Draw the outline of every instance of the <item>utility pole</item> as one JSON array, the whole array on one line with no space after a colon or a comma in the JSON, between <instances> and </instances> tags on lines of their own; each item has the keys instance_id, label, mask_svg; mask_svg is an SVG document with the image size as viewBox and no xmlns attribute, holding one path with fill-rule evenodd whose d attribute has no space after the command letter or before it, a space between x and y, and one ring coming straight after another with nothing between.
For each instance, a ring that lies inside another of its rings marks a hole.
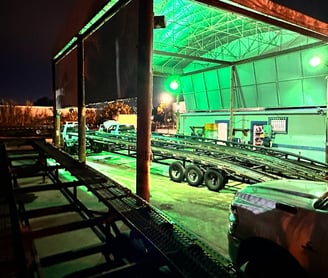
<instances>
[{"instance_id":1,"label":"utility pole","mask_svg":"<svg viewBox=\"0 0 328 278\"><path fill-rule=\"evenodd\" d=\"M176 134L179 134L180 132L180 94L178 91L176 99Z\"/></svg>"},{"instance_id":2,"label":"utility pole","mask_svg":"<svg viewBox=\"0 0 328 278\"><path fill-rule=\"evenodd\" d=\"M231 141L232 141L233 137L234 121L234 107L235 89L235 67L236 66L232 65L231 72L231 80L230 97L230 114L229 127L229 131L228 140Z\"/></svg>"}]
</instances>

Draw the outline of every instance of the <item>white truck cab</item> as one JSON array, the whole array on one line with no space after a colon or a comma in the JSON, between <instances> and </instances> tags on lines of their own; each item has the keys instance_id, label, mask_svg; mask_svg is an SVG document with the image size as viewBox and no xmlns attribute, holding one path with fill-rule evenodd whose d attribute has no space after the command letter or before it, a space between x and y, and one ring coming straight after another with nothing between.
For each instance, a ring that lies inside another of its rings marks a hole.
<instances>
[{"instance_id":1,"label":"white truck cab","mask_svg":"<svg viewBox=\"0 0 328 278\"><path fill-rule=\"evenodd\" d=\"M126 124L120 123L114 120L109 120L100 125L98 132L103 133L105 133L113 135L119 135L123 133L131 132L135 132L136 129L135 129L134 125L130 124Z\"/></svg>"},{"instance_id":2,"label":"white truck cab","mask_svg":"<svg viewBox=\"0 0 328 278\"><path fill-rule=\"evenodd\" d=\"M72 121L74 122L65 122L61 127L61 147L63 147L63 149L69 153L77 153L78 145L78 122ZM89 129L86 125L85 127L86 133L87 131L88 133Z\"/></svg>"},{"instance_id":3,"label":"white truck cab","mask_svg":"<svg viewBox=\"0 0 328 278\"><path fill-rule=\"evenodd\" d=\"M237 192L231 204L231 209L229 219L230 223L228 235L229 249L229 254L233 264L245 277L328 277L328 183L303 180L292 180L283 179L249 185Z\"/></svg>"}]
</instances>

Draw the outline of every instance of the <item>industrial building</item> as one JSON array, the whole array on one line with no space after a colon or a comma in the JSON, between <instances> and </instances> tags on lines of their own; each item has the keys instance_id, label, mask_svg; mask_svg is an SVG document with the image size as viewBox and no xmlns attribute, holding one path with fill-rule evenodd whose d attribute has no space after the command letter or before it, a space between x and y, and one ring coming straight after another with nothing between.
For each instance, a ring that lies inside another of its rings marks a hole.
<instances>
[{"instance_id":1,"label":"industrial building","mask_svg":"<svg viewBox=\"0 0 328 278\"><path fill-rule=\"evenodd\" d=\"M136 1L101 1L105 5L100 9L100 3L92 7L81 22L80 31L71 30L72 37L65 38L69 43L54 56L54 71L57 108L86 103L133 97L143 98L140 89L147 89L138 86L138 78L148 79L140 73L139 69L145 67L145 61L151 62L151 74L163 81L177 79L179 86L173 90L163 85L163 89L169 92L176 101L175 110L177 116L178 134L193 134L196 128L198 134L216 134L218 139L242 142L261 145L264 137L269 137L272 147L309 157L322 162L326 162L326 154L327 36L326 23L308 15L278 4L272 1L272 10L265 6L264 1L255 1L247 4L242 1L201 1L174 0L170 1L153 1L154 22L145 22L147 19L138 19L138 12L145 7L138 7ZM139 115L144 118L143 109L147 111L152 104L150 95L145 95L145 101L139 101ZM138 55L138 47L142 42L152 54L145 54L146 58ZM185 109L184 113L179 113L179 100L184 100ZM138 23L152 29L140 31ZM83 53L83 62L79 61L79 48ZM81 71L85 71L85 78L79 77ZM125 18L129 18L129 23L122 24ZM257 127L266 132L256 133ZM152 13L148 15L152 20Z\"/></svg>"},{"instance_id":2,"label":"industrial building","mask_svg":"<svg viewBox=\"0 0 328 278\"><path fill-rule=\"evenodd\" d=\"M309 12L282 5L279 1L251 0L216 1L168 0L141 1L133 0L78 1L57 46L53 58L53 78L55 131L52 145L35 137L19 138L1 138L0 148L2 189L1 246L5 277L42 277L42 272L51 277L235 277L239 274L231 267L229 260L187 229L172 220L163 212L150 204L150 165L152 157L151 132L151 113L153 102L153 80L176 81L176 88L162 87L173 95L176 119L176 142L172 143L169 136L155 142L171 147L171 159L177 154L185 161L184 154L194 162L198 159L211 161L207 172L216 175L212 162L222 158L223 170L227 154L216 153L216 146L226 141L232 164L231 177L252 160L252 177L281 179L280 169L295 162L288 159L287 152L298 156L299 167L293 171L284 170L294 176L299 173L301 179L311 179L312 170L318 180L323 181L327 178L326 165L328 149L327 122L328 23L322 18L317 18ZM137 125L136 140L122 142L136 153L136 194L86 164L85 108L87 104L128 98L137 97ZM78 155L73 157L59 148L61 109L73 106L78 108ZM33 206L33 200L23 200L29 196L45 196L47 200ZM262 157L276 156L272 168ZM69 240L75 246L66 245L66 232L78 232L70 235ZM214 148L206 139L218 140ZM309 158L310 163L302 163L302 156ZM42 181L36 185L35 178L42 176ZM183 101L185 109L181 111L179 104ZM238 147L244 160L238 158ZM286 157L281 158L279 151L285 152ZM250 160L253 149L257 156ZM224 185L228 182L222 174ZM49 236L50 240L39 246ZM157 149L158 153L165 156L162 151ZM49 198L50 191L55 197ZM87 234L80 232L86 228ZM194 166L191 171L198 172Z\"/></svg>"}]
</instances>

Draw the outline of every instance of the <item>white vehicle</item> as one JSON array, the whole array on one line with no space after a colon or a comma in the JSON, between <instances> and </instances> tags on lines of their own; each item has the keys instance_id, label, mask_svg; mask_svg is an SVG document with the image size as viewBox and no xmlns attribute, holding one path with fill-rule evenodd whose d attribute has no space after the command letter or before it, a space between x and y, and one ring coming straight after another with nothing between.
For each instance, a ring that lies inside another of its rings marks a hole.
<instances>
[{"instance_id":1,"label":"white vehicle","mask_svg":"<svg viewBox=\"0 0 328 278\"><path fill-rule=\"evenodd\" d=\"M235 268L241 271L243 277L328 277L328 183L302 180L290 180L283 179L249 185L237 192L231 204L231 210L229 218L230 224L228 235L230 257Z\"/></svg>"},{"instance_id":2,"label":"white vehicle","mask_svg":"<svg viewBox=\"0 0 328 278\"><path fill-rule=\"evenodd\" d=\"M107 133L113 135L117 135L128 132L135 132L136 130L133 124L126 124L120 123L114 120L109 120L100 125L98 132L103 133Z\"/></svg>"},{"instance_id":3,"label":"white vehicle","mask_svg":"<svg viewBox=\"0 0 328 278\"><path fill-rule=\"evenodd\" d=\"M72 154L77 153L78 147L78 122L66 122L65 124L61 126L61 145L65 151ZM86 131L89 131L89 128L87 126L85 127Z\"/></svg>"}]
</instances>

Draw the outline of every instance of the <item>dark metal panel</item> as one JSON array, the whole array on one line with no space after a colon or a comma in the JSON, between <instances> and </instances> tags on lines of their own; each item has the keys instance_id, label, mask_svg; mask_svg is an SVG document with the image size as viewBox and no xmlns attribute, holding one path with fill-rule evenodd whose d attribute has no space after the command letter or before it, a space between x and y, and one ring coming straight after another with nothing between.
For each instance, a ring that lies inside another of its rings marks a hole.
<instances>
[{"instance_id":1,"label":"dark metal panel","mask_svg":"<svg viewBox=\"0 0 328 278\"><path fill-rule=\"evenodd\" d=\"M108 3L108 0L76 0L71 9L72 9L70 14L68 18L64 19L65 23L63 26L65 26L61 31L57 39L56 44L54 48L54 54L60 50L67 42L71 40L71 38L77 35L82 27L88 23L92 18L94 16Z\"/></svg>"}]
</instances>

